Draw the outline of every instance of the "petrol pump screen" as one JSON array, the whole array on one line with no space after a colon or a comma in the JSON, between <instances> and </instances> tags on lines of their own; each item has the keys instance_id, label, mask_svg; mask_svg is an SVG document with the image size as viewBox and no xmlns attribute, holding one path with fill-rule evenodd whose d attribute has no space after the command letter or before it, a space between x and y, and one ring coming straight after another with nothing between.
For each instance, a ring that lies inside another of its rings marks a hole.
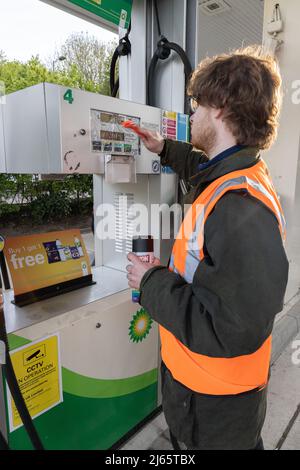
<instances>
[{"instance_id":1,"label":"petrol pump screen","mask_svg":"<svg viewBox=\"0 0 300 470\"><path fill-rule=\"evenodd\" d=\"M140 139L131 129L127 129L122 126L122 122L129 120L140 127L140 118L126 115L91 109L91 127L92 151L110 154L125 154L139 156L140 154Z\"/></svg>"}]
</instances>

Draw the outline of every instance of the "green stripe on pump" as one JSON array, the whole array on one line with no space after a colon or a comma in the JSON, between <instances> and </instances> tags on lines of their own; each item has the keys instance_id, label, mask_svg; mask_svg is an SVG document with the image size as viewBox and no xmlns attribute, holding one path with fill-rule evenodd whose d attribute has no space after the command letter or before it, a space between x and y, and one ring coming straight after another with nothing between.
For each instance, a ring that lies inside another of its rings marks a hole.
<instances>
[{"instance_id":1,"label":"green stripe on pump","mask_svg":"<svg viewBox=\"0 0 300 470\"><path fill-rule=\"evenodd\" d=\"M91 398L107 398L118 397L130 394L143 389L157 382L158 378L158 370L154 369L146 373L133 377L122 379L106 380L87 377L71 371L62 367L63 391L76 396Z\"/></svg>"},{"instance_id":2,"label":"green stripe on pump","mask_svg":"<svg viewBox=\"0 0 300 470\"><path fill-rule=\"evenodd\" d=\"M9 334L8 335L8 342L10 351L12 351L22 346L24 346L31 343L32 341L33 340L29 340L20 336L15 335L11 333Z\"/></svg>"}]
</instances>

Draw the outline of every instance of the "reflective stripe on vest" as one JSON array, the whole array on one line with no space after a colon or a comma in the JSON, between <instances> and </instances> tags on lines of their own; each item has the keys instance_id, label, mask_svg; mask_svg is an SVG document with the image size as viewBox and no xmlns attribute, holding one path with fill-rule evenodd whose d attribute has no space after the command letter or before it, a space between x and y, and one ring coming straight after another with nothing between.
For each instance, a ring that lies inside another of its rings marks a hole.
<instances>
[{"instance_id":1,"label":"reflective stripe on vest","mask_svg":"<svg viewBox=\"0 0 300 470\"><path fill-rule=\"evenodd\" d=\"M192 352L171 333L160 325L161 347L162 359L175 379L196 392L214 395L232 395L259 388L263 388L267 385L271 353L271 335L258 350L251 354L230 358L215 358L202 355ZM195 273L204 257L203 247L204 243L204 229L206 220L221 197L228 191L244 189L252 196L259 200L272 211L276 218L283 240L286 235L286 226L283 212L278 197L274 188L265 162L261 160L253 167L230 173L211 183L192 205L181 226L174 245L170 261L169 269L185 278L186 282L191 283Z\"/></svg>"}]
</instances>

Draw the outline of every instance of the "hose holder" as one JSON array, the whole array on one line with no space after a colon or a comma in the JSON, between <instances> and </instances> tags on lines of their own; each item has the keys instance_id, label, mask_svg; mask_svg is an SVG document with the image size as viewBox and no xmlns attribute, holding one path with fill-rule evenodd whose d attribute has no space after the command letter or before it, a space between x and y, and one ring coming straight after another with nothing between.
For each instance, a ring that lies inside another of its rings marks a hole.
<instances>
[{"instance_id":1,"label":"hose holder","mask_svg":"<svg viewBox=\"0 0 300 470\"><path fill-rule=\"evenodd\" d=\"M130 54L131 54L131 44L127 34L124 37L120 39L119 44L117 48L118 55L121 56L126 56Z\"/></svg>"},{"instance_id":2,"label":"hose holder","mask_svg":"<svg viewBox=\"0 0 300 470\"><path fill-rule=\"evenodd\" d=\"M165 60L169 58L171 53L171 48L170 48L168 39L164 36L161 36L157 44L157 48L155 53L158 58L162 60Z\"/></svg>"}]
</instances>

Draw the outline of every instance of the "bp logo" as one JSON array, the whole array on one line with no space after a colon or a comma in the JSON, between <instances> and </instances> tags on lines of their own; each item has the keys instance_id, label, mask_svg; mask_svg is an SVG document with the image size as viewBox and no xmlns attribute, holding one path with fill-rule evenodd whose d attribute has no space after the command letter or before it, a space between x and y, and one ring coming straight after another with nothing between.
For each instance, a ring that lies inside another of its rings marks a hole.
<instances>
[{"instance_id":1,"label":"bp logo","mask_svg":"<svg viewBox=\"0 0 300 470\"><path fill-rule=\"evenodd\" d=\"M133 317L132 322L131 320L129 330L129 334L131 341L132 341L137 343L143 341L148 335L152 327L153 321L149 315L144 309L139 309Z\"/></svg>"}]
</instances>

